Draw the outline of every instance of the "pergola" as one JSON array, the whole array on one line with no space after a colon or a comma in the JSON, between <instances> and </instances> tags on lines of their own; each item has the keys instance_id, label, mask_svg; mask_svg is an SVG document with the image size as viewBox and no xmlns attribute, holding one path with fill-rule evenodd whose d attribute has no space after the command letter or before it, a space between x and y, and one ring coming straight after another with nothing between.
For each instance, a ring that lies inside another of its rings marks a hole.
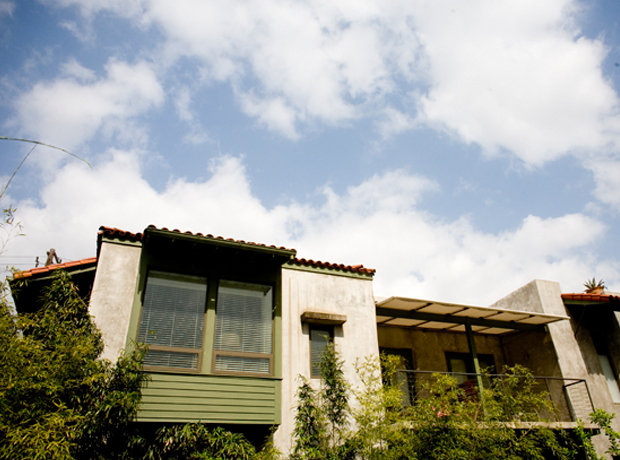
<instances>
[{"instance_id":1,"label":"pergola","mask_svg":"<svg viewBox=\"0 0 620 460\"><path fill-rule=\"evenodd\" d=\"M392 297L376 302L376 319L378 325L416 328L439 331L466 332L469 350L472 357L478 386L482 388L482 381L474 337L474 334L502 335L522 331L545 332L548 324L559 321L570 319L566 316L547 314L525 311L459 304L401 297Z\"/></svg>"}]
</instances>

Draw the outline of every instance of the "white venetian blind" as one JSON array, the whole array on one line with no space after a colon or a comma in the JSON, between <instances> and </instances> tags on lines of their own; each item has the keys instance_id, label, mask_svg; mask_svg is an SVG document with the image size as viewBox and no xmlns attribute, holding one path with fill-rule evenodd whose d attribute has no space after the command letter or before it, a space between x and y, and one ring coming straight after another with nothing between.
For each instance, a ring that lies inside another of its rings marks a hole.
<instances>
[{"instance_id":1,"label":"white venetian blind","mask_svg":"<svg viewBox=\"0 0 620 460\"><path fill-rule=\"evenodd\" d=\"M200 277L181 276L160 272L152 271L149 275L147 282L138 340L150 345L145 360L145 365L196 369L202 344L207 285L207 279ZM168 349L163 350L159 347L183 349L178 351Z\"/></svg>"},{"instance_id":2,"label":"white venetian blind","mask_svg":"<svg viewBox=\"0 0 620 460\"><path fill-rule=\"evenodd\" d=\"M272 290L271 286L225 281L220 281L217 300L215 340L214 347L216 352L215 369L237 372L269 373L271 356L260 357L260 355L271 355L272 351L273 321L272 315L273 301Z\"/></svg>"},{"instance_id":3,"label":"white venetian blind","mask_svg":"<svg viewBox=\"0 0 620 460\"><path fill-rule=\"evenodd\" d=\"M311 356L311 377L320 377L320 365L325 349L333 339L333 327L311 327L310 332Z\"/></svg>"}]
</instances>

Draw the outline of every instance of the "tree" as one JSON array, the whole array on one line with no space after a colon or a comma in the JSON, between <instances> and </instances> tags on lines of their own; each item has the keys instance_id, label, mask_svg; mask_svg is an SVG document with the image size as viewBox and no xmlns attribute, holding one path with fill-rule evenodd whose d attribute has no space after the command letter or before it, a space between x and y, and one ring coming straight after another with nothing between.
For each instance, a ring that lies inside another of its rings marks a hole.
<instances>
[{"instance_id":1,"label":"tree","mask_svg":"<svg viewBox=\"0 0 620 460\"><path fill-rule=\"evenodd\" d=\"M57 270L51 284L46 290L34 313L14 316L7 300L5 289L0 300L0 459L44 458L69 459L128 458L128 450L134 440L132 428L140 400L140 391L146 375L141 372L143 350L138 346L131 354L122 356L116 363L98 359L103 347L101 336L88 313L88 308L65 272Z\"/></svg>"}]
</instances>

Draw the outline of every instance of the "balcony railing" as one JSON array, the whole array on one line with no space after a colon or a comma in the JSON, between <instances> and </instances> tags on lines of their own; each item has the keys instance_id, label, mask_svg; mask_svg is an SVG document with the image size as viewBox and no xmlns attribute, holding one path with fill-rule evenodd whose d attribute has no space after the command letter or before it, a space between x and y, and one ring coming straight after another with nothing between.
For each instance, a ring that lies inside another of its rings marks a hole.
<instances>
[{"instance_id":1,"label":"balcony railing","mask_svg":"<svg viewBox=\"0 0 620 460\"><path fill-rule=\"evenodd\" d=\"M523 379L523 383L528 382L529 391L535 394L539 394L553 403L553 409L536 414L539 419L554 422L575 422L580 419L587 420L588 416L594 409L590 392L586 381L582 379L561 378L546 376L526 376L499 374L448 373L444 372L401 370L397 375L403 394L403 403L410 406L419 398L426 398L430 396L429 389L439 375L451 375L456 382L456 386L461 389L462 398L479 399L479 394L477 381L481 381L485 390L492 387L499 391L506 391L507 387L515 388L515 384L519 385L519 379Z\"/></svg>"}]
</instances>

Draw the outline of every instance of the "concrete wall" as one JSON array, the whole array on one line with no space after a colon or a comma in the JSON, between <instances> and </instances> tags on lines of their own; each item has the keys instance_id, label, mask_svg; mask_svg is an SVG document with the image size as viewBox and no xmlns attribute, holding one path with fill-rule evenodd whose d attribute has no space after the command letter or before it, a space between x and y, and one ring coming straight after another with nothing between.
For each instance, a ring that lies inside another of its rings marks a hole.
<instances>
[{"instance_id":1,"label":"concrete wall","mask_svg":"<svg viewBox=\"0 0 620 460\"><path fill-rule=\"evenodd\" d=\"M285 453L289 452L292 446L291 434L293 430L296 404L296 392L299 385L299 375L310 377L310 349L308 324L302 324L300 317L306 311L345 315L347 319L343 325L335 328L334 344L344 361L345 376L352 385L360 384L354 368L356 360L378 355L376 319L371 280L283 268L282 275L282 423L274 435L274 440L277 447Z\"/></svg>"},{"instance_id":2,"label":"concrete wall","mask_svg":"<svg viewBox=\"0 0 620 460\"><path fill-rule=\"evenodd\" d=\"M102 334L105 346L102 358L115 361L125 347L139 269L141 247L114 242L103 241L98 259L97 269L90 302L90 311L94 318L96 324Z\"/></svg>"},{"instance_id":3,"label":"concrete wall","mask_svg":"<svg viewBox=\"0 0 620 460\"><path fill-rule=\"evenodd\" d=\"M603 409L610 413L617 413L620 406L612 402L591 336L600 332L587 327L580 316L565 306L561 298L560 283L542 280L534 280L492 305L494 307L570 316L570 320L556 322L548 325L549 336L557 359L557 373L564 378L586 379L594 407ZM575 415L586 420L591 407L586 394L576 385L567 390ZM618 324L618 318L614 315L605 326L611 329L609 351L620 350L620 328ZM604 436L595 436L594 441L598 451L602 453L609 447ZM620 422L617 415L613 428L620 430ZM590 306L585 308L598 308Z\"/></svg>"},{"instance_id":4,"label":"concrete wall","mask_svg":"<svg viewBox=\"0 0 620 460\"><path fill-rule=\"evenodd\" d=\"M446 357L446 352L469 353L466 333L450 332L444 332L387 326L378 328L378 339L380 348L402 348L411 349L413 361L412 365L414 370L448 372L448 367ZM496 367L500 369L505 363L500 344L500 339L495 336L477 334L475 338L477 353L493 355Z\"/></svg>"}]
</instances>

